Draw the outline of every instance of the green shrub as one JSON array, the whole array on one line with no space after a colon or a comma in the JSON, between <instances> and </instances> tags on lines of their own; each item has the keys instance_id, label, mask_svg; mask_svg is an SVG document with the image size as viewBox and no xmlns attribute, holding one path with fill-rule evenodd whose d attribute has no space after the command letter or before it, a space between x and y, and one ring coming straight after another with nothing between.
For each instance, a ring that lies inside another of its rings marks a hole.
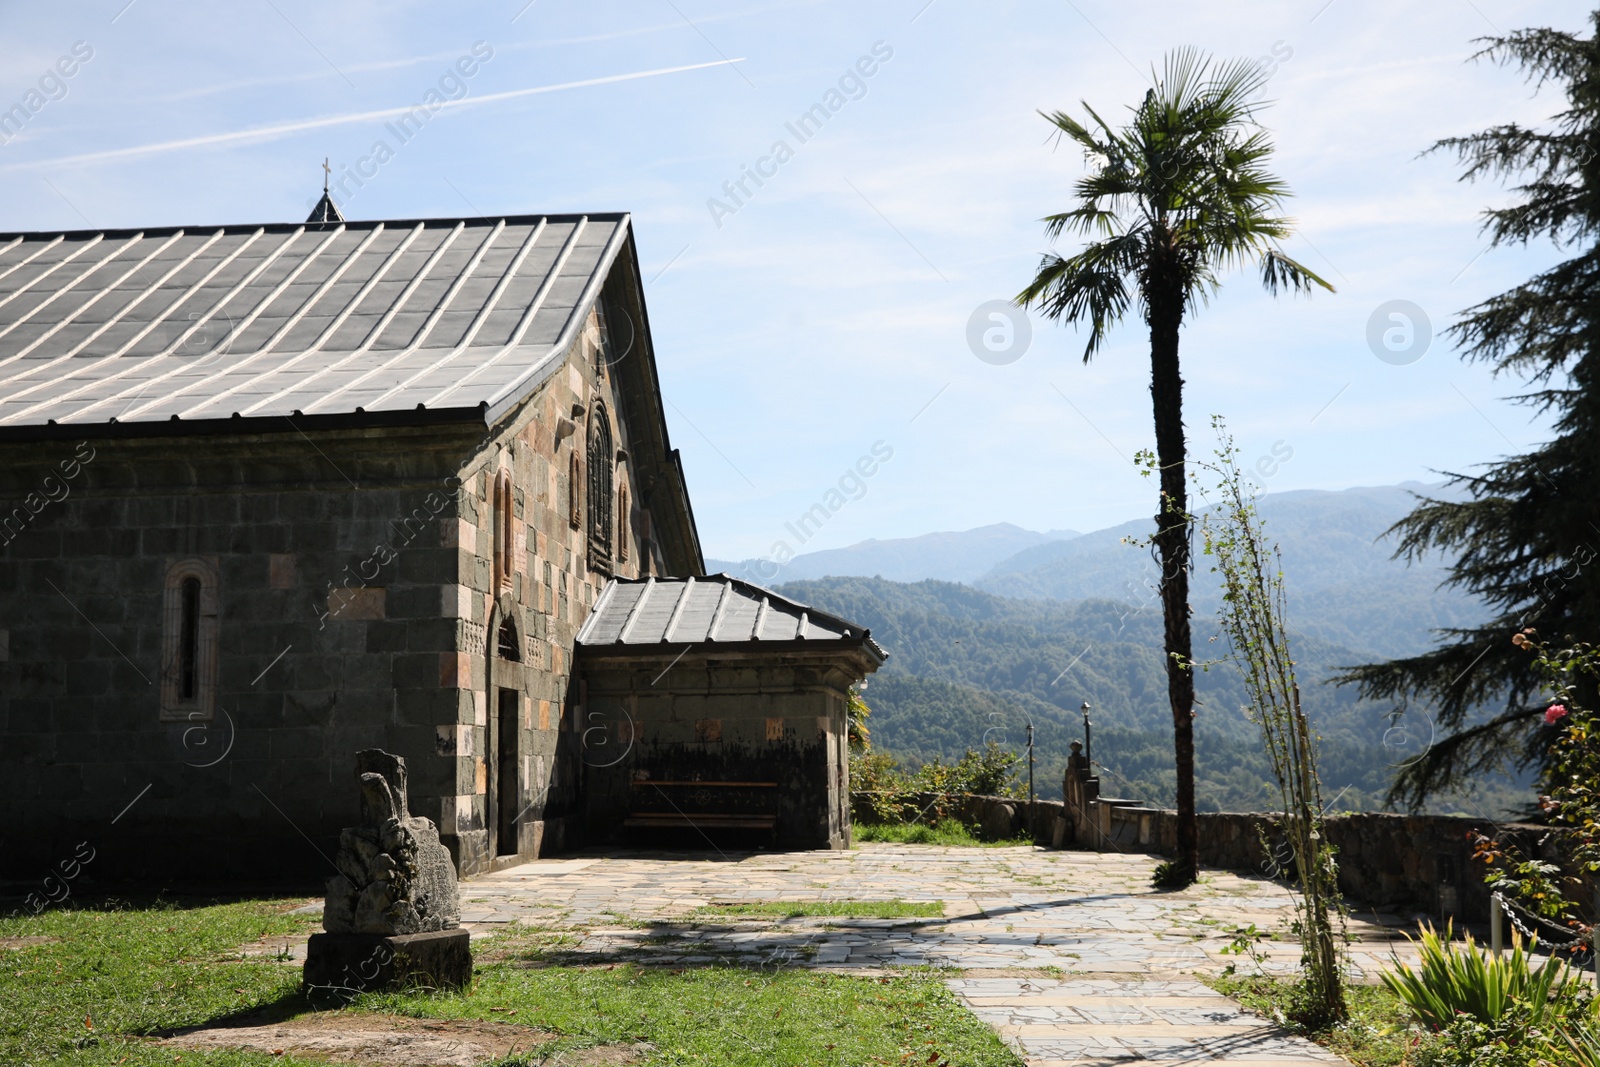
<instances>
[{"instance_id":1,"label":"green shrub","mask_svg":"<svg viewBox=\"0 0 1600 1067\"><path fill-rule=\"evenodd\" d=\"M849 755L853 821L864 824L887 824L907 821L916 813L910 797L911 787L909 778L896 760L888 754L867 749L853 749Z\"/></svg>"},{"instance_id":2,"label":"green shrub","mask_svg":"<svg viewBox=\"0 0 1600 1067\"><path fill-rule=\"evenodd\" d=\"M1399 962L1394 971L1381 974L1381 981L1406 1003L1416 1020L1434 1031L1454 1027L1463 1016L1492 1029L1516 1009L1518 1015L1526 1014L1526 1025L1541 1029L1552 1014L1557 1018L1587 1010L1590 996L1587 985L1569 976L1566 963L1553 957L1537 967L1517 936L1510 952L1497 959L1476 944L1469 935L1459 948L1449 941L1450 926L1442 939L1431 926L1421 932L1419 971Z\"/></svg>"},{"instance_id":3,"label":"green shrub","mask_svg":"<svg viewBox=\"0 0 1600 1067\"><path fill-rule=\"evenodd\" d=\"M1411 1060L1415 1067L1545 1067L1552 1049L1549 1037L1532 1023L1534 1012L1520 1002L1503 1012L1495 1022L1487 1023L1468 1015L1460 1016L1439 1032L1420 1041Z\"/></svg>"},{"instance_id":4,"label":"green shrub","mask_svg":"<svg viewBox=\"0 0 1600 1067\"><path fill-rule=\"evenodd\" d=\"M1181 890L1192 884L1186 873L1177 865L1168 860L1157 865L1152 872L1151 883L1153 888L1164 890Z\"/></svg>"},{"instance_id":5,"label":"green shrub","mask_svg":"<svg viewBox=\"0 0 1600 1067\"><path fill-rule=\"evenodd\" d=\"M990 741L980 750L968 749L953 765L936 758L909 772L890 754L859 746L849 753L853 817L855 821L866 825L903 823L916 819L934 826L945 820L954 806L946 800L968 793L1019 798L1023 793L1015 778L1022 757ZM925 810L915 802L912 793L935 793L941 797Z\"/></svg>"},{"instance_id":6,"label":"green shrub","mask_svg":"<svg viewBox=\"0 0 1600 1067\"><path fill-rule=\"evenodd\" d=\"M879 824L865 824L854 827L854 840L861 843L878 842L909 844L923 844L956 847L1007 847L1032 844L1026 837L996 841L984 840L957 820L947 819L933 827L925 823Z\"/></svg>"},{"instance_id":7,"label":"green shrub","mask_svg":"<svg viewBox=\"0 0 1600 1067\"><path fill-rule=\"evenodd\" d=\"M995 741L988 741L982 750L967 749L954 765L946 765L937 759L919 768L913 780L917 788L930 792L973 794L1010 797L1019 797L1022 791L1016 780L1022 756L1002 748Z\"/></svg>"},{"instance_id":8,"label":"green shrub","mask_svg":"<svg viewBox=\"0 0 1600 1067\"><path fill-rule=\"evenodd\" d=\"M1594 1026L1573 1022L1558 1029L1557 1039L1554 1043L1557 1056L1569 1060L1577 1067L1600 1067L1600 1032Z\"/></svg>"}]
</instances>

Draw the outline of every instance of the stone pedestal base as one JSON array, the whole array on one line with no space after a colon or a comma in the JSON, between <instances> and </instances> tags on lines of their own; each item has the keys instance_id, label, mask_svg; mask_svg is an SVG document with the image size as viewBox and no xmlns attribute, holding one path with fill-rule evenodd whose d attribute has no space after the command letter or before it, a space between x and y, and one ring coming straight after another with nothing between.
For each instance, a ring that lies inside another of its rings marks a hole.
<instances>
[{"instance_id":1,"label":"stone pedestal base","mask_svg":"<svg viewBox=\"0 0 1600 1067\"><path fill-rule=\"evenodd\" d=\"M473 969L468 930L458 929L403 935L321 933L310 936L304 972L305 987L333 992L359 992L397 989L416 986L459 989L469 985Z\"/></svg>"}]
</instances>

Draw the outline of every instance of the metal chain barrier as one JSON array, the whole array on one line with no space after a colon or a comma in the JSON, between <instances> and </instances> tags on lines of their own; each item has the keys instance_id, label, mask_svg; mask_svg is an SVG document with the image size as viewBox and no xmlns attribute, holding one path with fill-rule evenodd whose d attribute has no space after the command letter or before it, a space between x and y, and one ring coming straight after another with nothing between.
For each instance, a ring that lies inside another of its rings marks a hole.
<instances>
[{"instance_id":1,"label":"metal chain barrier","mask_svg":"<svg viewBox=\"0 0 1600 1067\"><path fill-rule=\"evenodd\" d=\"M1502 914L1508 917L1515 930L1531 942L1536 941L1552 950L1561 949L1567 950L1573 967L1586 968L1593 961L1594 945L1591 935L1575 934L1569 929L1529 911L1497 890L1491 894L1493 900L1498 903ZM1565 935L1561 940L1542 937L1529 925L1519 918L1519 913L1533 923L1541 925Z\"/></svg>"}]
</instances>

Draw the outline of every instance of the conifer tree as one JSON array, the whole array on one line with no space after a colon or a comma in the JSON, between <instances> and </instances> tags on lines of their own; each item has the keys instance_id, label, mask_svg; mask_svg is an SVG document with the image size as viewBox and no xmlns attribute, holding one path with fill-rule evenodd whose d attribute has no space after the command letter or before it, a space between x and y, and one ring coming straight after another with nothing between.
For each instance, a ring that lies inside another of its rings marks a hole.
<instances>
[{"instance_id":1,"label":"conifer tree","mask_svg":"<svg viewBox=\"0 0 1600 1067\"><path fill-rule=\"evenodd\" d=\"M1426 498L1390 532L1399 535L1397 556L1414 558L1438 549L1456 556L1446 583L1475 592L1491 606L1494 617L1481 627L1442 629L1437 647L1422 655L1348 669L1341 677L1372 699L1426 703L1438 727L1451 732L1396 778L1390 798L1416 808L1431 794L1459 785L1509 759L1525 765L1540 762L1545 750L1539 680L1510 638L1530 626L1552 640L1594 640L1600 632L1600 11L1594 12L1590 37L1541 27L1483 39L1475 58L1521 67L1536 88L1560 87L1567 104L1543 129L1509 124L1439 141L1431 150L1453 152L1464 166L1462 181L1489 179L1512 182L1513 202L1484 212L1484 227L1494 247L1548 241L1572 256L1514 288L1467 309L1450 331L1467 358L1523 380L1528 389L1515 399L1554 417L1555 438L1526 454L1504 458L1470 474L1451 474L1448 484L1464 490L1465 500ZM1475 710L1488 705L1492 714L1479 720Z\"/></svg>"}]
</instances>

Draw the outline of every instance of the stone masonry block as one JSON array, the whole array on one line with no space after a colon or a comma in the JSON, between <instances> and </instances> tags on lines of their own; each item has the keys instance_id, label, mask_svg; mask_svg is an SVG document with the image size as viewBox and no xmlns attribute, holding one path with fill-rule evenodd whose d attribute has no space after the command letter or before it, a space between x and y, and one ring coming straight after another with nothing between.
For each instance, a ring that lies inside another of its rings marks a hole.
<instances>
[{"instance_id":1,"label":"stone masonry block","mask_svg":"<svg viewBox=\"0 0 1600 1067\"><path fill-rule=\"evenodd\" d=\"M365 586L334 590L328 597L328 606L331 619L344 622L373 620L385 618L386 588Z\"/></svg>"},{"instance_id":2,"label":"stone masonry block","mask_svg":"<svg viewBox=\"0 0 1600 1067\"><path fill-rule=\"evenodd\" d=\"M439 671L436 685L440 688L472 688L474 657L464 652L445 652L438 654Z\"/></svg>"},{"instance_id":3,"label":"stone masonry block","mask_svg":"<svg viewBox=\"0 0 1600 1067\"><path fill-rule=\"evenodd\" d=\"M293 524L324 521L332 517L330 509L331 501L326 495L312 492L282 493L278 498L278 517L281 522Z\"/></svg>"},{"instance_id":4,"label":"stone masonry block","mask_svg":"<svg viewBox=\"0 0 1600 1067\"><path fill-rule=\"evenodd\" d=\"M275 493L247 493L240 499L240 523L255 526L274 525L279 521L279 495Z\"/></svg>"},{"instance_id":5,"label":"stone masonry block","mask_svg":"<svg viewBox=\"0 0 1600 1067\"><path fill-rule=\"evenodd\" d=\"M473 728L466 724L440 724L436 728L436 754L444 756L471 756L473 752Z\"/></svg>"},{"instance_id":6,"label":"stone masonry block","mask_svg":"<svg viewBox=\"0 0 1600 1067\"><path fill-rule=\"evenodd\" d=\"M431 619L440 617L441 598L438 585L400 585L390 584L386 610L388 619Z\"/></svg>"},{"instance_id":7,"label":"stone masonry block","mask_svg":"<svg viewBox=\"0 0 1600 1067\"><path fill-rule=\"evenodd\" d=\"M347 690L390 690L391 668L388 655L368 653L342 656L341 671L342 683Z\"/></svg>"},{"instance_id":8,"label":"stone masonry block","mask_svg":"<svg viewBox=\"0 0 1600 1067\"><path fill-rule=\"evenodd\" d=\"M281 761L304 760L319 760L324 756L326 745L325 730L319 725L298 728L281 727L269 733L268 758Z\"/></svg>"},{"instance_id":9,"label":"stone masonry block","mask_svg":"<svg viewBox=\"0 0 1600 1067\"><path fill-rule=\"evenodd\" d=\"M337 703L338 694L319 689L307 691L290 691L283 694L282 722L285 727L320 726L326 723Z\"/></svg>"},{"instance_id":10,"label":"stone masonry block","mask_svg":"<svg viewBox=\"0 0 1600 1067\"><path fill-rule=\"evenodd\" d=\"M364 650L369 653L380 653L403 652L408 651L408 623L403 620L374 620L366 623Z\"/></svg>"},{"instance_id":11,"label":"stone masonry block","mask_svg":"<svg viewBox=\"0 0 1600 1067\"><path fill-rule=\"evenodd\" d=\"M402 582L420 585L441 585L457 582L464 573L471 573L474 568L474 555L458 549L410 547L399 555L399 577Z\"/></svg>"},{"instance_id":12,"label":"stone masonry block","mask_svg":"<svg viewBox=\"0 0 1600 1067\"><path fill-rule=\"evenodd\" d=\"M347 688L338 693L337 709L341 723L380 725L388 725L394 717L393 713L397 694L386 686L378 688L365 689Z\"/></svg>"},{"instance_id":13,"label":"stone masonry block","mask_svg":"<svg viewBox=\"0 0 1600 1067\"><path fill-rule=\"evenodd\" d=\"M289 553L273 553L268 556L269 588L277 590L285 590L294 588L298 581L296 557Z\"/></svg>"},{"instance_id":14,"label":"stone masonry block","mask_svg":"<svg viewBox=\"0 0 1600 1067\"><path fill-rule=\"evenodd\" d=\"M407 647L412 651L429 651L452 652L457 650L459 622L453 618L414 618L407 623Z\"/></svg>"},{"instance_id":15,"label":"stone masonry block","mask_svg":"<svg viewBox=\"0 0 1600 1067\"><path fill-rule=\"evenodd\" d=\"M436 689L440 688L441 668L441 656L436 653L396 653L391 655L391 684L396 690L421 689Z\"/></svg>"},{"instance_id":16,"label":"stone masonry block","mask_svg":"<svg viewBox=\"0 0 1600 1067\"><path fill-rule=\"evenodd\" d=\"M299 690L325 690L335 692L342 688L342 657L309 654L286 657L287 662L279 666L287 666L287 687Z\"/></svg>"},{"instance_id":17,"label":"stone masonry block","mask_svg":"<svg viewBox=\"0 0 1600 1067\"><path fill-rule=\"evenodd\" d=\"M424 689L400 689L392 691L397 721L405 725L433 725L459 722L463 716L461 709L464 703L461 690L428 688Z\"/></svg>"},{"instance_id":18,"label":"stone masonry block","mask_svg":"<svg viewBox=\"0 0 1600 1067\"><path fill-rule=\"evenodd\" d=\"M477 545L477 527L465 518L447 518L439 520L440 543L443 548L459 548L475 552Z\"/></svg>"},{"instance_id":19,"label":"stone masonry block","mask_svg":"<svg viewBox=\"0 0 1600 1067\"><path fill-rule=\"evenodd\" d=\"M444 617L455 619L474 619L476 597L468 586L452 583L438 587L439 603L439 614Z\"/></svg>"},{"instance_id":20,"label":"stone masonry block","mask_svg":"<svg viewBox=\"0 0 1600 1067\"><path fill-rule=\"evenodd\" d=\"M108 556L120 558L137 554L140 542L139 531L132 529L122 528L103 529L87 528L75 530L64 530L61 534L63 552L67 557L77 559L96 556Z\"/></svg>"}]
</instances>

